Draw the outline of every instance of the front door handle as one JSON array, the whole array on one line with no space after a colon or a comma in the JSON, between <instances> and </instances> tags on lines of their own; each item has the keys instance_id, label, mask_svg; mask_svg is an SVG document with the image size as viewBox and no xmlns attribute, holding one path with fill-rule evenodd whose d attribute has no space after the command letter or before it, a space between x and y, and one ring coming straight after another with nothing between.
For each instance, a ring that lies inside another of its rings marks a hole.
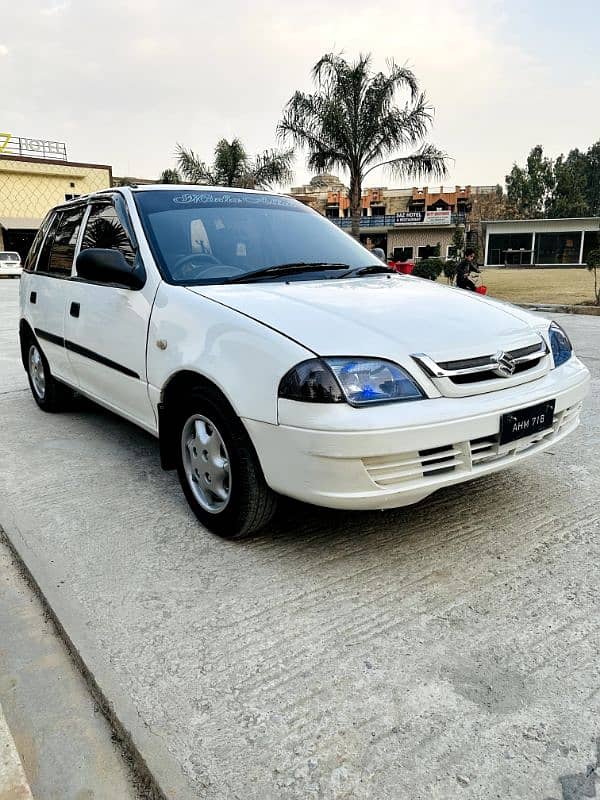
<instances>
[{"instance_id":1,"label":"front door handle","mask_svg":"<svg viewBox=\"0 0 600 800\"><path fill-rule=\"evenodd\" d=\"M70 306L70 315L73 317L78 318L80 313L80 303L76 302L72 302Z\"/></svg>"},{"instance_id":2,"label":"front door handle","mask_svg":"<svg viewBox=\"0 0 600 800\"><path fill-rule=\"evenodd\" d=\"M30 294L30 303L32 304L36 304L37 300L37 293L36 291L32 291Z\"/></svg>"}]
</instances>

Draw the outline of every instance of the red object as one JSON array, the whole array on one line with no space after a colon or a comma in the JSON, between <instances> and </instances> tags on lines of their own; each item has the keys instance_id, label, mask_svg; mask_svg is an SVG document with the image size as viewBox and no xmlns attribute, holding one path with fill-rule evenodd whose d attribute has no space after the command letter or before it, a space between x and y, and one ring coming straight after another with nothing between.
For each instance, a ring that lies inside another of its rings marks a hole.
<instances>
[{"instance_id":1,"label":"red object","mask_svg":"<svg viewBox=\"0 0 600 800\"><path fill-rule=\"evenodd\" d=\"M393 269L397 272L404 274L411 274L414 268L414 263L409 261L405 262L395 261L389 261L388 266Z\"/></svg>"},{"instance_id":2,"label":"red object","mask_svg":"<svg viewBox=\"0 0 600 800\"><path fill-rule=\"evenodd\" d=\"M479 285L481 286L477 286L475 289L476 292L483 295L487 294L487 287L483 285Z\"/></svg>"}]
</instances>

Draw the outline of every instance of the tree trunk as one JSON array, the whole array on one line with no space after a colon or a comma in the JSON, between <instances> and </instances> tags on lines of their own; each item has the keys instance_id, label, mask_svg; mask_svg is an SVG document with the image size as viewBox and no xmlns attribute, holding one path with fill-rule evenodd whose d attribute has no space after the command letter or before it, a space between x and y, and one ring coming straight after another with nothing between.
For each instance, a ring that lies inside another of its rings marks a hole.
<instances>
[{"instance_id":1,"label":"tree trunk","mask_svg":"<svg viewBox=\"0 0 600 800\"><path fill-rule=\"evenodd\" d=\"M359 240L359 229L362 210L361 205L361 184L360 179L351 177L349 194L351 219L351 235L357 240Z\"/></svg>"}]
</instances>

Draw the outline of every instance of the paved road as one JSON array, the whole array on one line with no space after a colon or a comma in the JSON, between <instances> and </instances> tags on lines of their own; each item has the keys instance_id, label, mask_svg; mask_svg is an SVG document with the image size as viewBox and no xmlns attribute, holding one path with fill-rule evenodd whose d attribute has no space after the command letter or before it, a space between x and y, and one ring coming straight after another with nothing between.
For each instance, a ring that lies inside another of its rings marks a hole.
<instances>
[{"instance_id":1,"label":"paved road","mask_svg":"<svg viewBox=\"0 0 600 800\"><path fill-rule=\"evenodd\" d=\"M112 732L91 696L88 688L37 598L21 573L0 531L0 702L34 796L39 800L142 800L142 793L135 788L136 781L123 754L112 739ZM0 800L10 800L13 795L3 795L0 779ZM13 800L26 800L26 795L15 794Z\"/></svg>"},{"instance_id":2,"label":"paved road","mask_svg":"<svg viewBox=\"0 0 600 800\"><path fill-rule=\"evenodd\" d=\"M586 407L582 427L569 441L515 469L441 492L417 507L385 513L337 514L290 502L270 532L243 545L220 541L197 526L180 493L174 475L160 471L156 441L130 425L92 406L66 415L44 415L34 406L17 363L15 285L0 284L0 486L0 514L13 514L30 549L61 577L60 592L96 638L103 656L151 731L165 744L199 797L210 799L432 800L453 797L574 800L591 796L600 724L599 593L599 438L600 318L561 318L594 373L594 395Z\"/></svg>"}]
</instances>

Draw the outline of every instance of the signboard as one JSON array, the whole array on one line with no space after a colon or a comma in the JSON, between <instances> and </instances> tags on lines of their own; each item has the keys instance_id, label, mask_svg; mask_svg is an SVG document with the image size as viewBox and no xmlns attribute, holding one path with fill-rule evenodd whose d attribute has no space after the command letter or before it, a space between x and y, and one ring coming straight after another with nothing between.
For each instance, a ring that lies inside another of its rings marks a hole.
<instances>
[{"instance_id":1,"label":"signboard","mask_svg":"<svg viewBox=\"0 0 600 800\"><path fill-rule=\"evenodd\" d=\"M26 137L21 137L8 133L0 133L0 155L9 155L21 157L34 157L67 161L66 145L65 143Z\"/></svg>"},{"instance_id":2,"label":"signboard","mask_svg":"<svg viewBox=\"0 0 600 800\"><path fill-rule=\"evenodd\" d=\"M424 222L427 224L451 224L451 210L441 210L437 211L426 211Z\"/></svg>"},{"instance_id":3,"label":"signboard","mask_svg":"<svg viewBox=\"0 0 600 800\"><path fill-rule=\"evenodd\" d=\"M394 225L409 224L416 224L424 222L425 212L423 211L404 211L402 212L396 212L394 220Z\"/></svg>"},{"instance_id":4,"label":"signboard","mask_svg":"<svg viewBox=\"0 0 600 800\"><path fill-rule=\"evenodd\" d=\"M452 221L451 210L441 210L439 211L409 211L397 212L394 216L394 225L413 224L422 224L450 225Z\"/></svg>"}]
</instances>

